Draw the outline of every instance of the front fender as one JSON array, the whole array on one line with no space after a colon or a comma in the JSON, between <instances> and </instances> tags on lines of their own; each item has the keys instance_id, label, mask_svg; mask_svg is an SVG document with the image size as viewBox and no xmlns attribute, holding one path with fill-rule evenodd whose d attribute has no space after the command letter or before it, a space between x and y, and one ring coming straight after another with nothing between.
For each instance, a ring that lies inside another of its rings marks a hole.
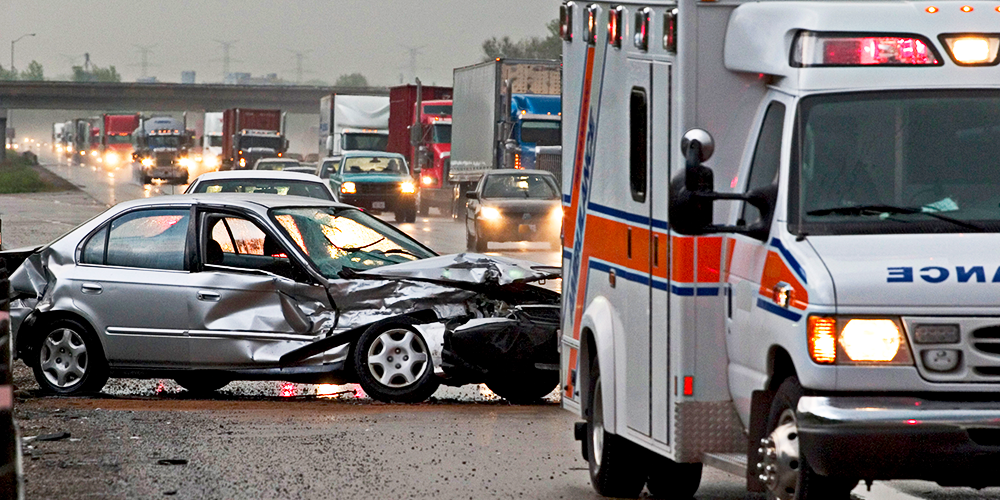
<instances>
[{"instance_id":1,"label":"front fender","mask_svg":"<svg viewBox=\"0 0 1000 500\"><path fill-rule=\"evenodd\" d=\"M581 322L581 331L587 331L591 333L595 352L589 354L597 356L600 373L604 403L603 407L604 425L608 431L614 433L616 428L616 415L617 401L615 389L616 385L615 369L616 367L614 341L616 331L623 331L622 324L616 313L612 304L604 296L598 296L590 303L584 313ZM590 398L590 369L588 360L586 383L580 385L586 392L583 400L585 407L589 406Z\"/></svg>"}]
</instances>

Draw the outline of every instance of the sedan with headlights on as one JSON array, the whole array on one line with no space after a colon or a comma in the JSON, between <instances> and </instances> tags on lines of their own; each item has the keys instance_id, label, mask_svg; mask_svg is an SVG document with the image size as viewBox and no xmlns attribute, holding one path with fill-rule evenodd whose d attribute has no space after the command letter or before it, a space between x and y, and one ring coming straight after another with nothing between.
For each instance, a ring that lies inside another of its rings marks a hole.
<instances>
[{"instance_id":1,"label":"sedan with headlights on","mask_svg":"<svg viewBox=\"0 0 1000 500\"><path fill-rule=\"evenodd\" d=\"M548 172L530 170L502 169L488 172L481 179L475 190L468 192L466 227L468 249L480 252L486 251L488 241L509 241L540 240L558 242L560 234L563 215L559 190L555 176Z\"/></svg>"},{"instance_id":2,"label":"sedan with headlights on","mask_svg":"<svg viewBox=\"0 0 1000 500\"><path fill-rule=\"evenodd\" d=\"M397 222L415 222L417 212L416 197L417 187L404 157L397 153L362 151L352 151L344 153L336 170L332 171L329 180L331 187L338 193L340 201L377 213L388 211L394 212Z\"/></svg>"},{"instance_id":3,"label":"sedan with headlights on","mask_svg":"<svg viewBox=\"0 0 1000 500\"><path fill-rule=\"evenodd\" d=\"M281 195L303 196L331 201L339 201L327 182L311 174L274 170L243 170L235 171L210 172L199 176L188 188L184 194L217 193L276 194Z\"/></svg>"}]
</instances>

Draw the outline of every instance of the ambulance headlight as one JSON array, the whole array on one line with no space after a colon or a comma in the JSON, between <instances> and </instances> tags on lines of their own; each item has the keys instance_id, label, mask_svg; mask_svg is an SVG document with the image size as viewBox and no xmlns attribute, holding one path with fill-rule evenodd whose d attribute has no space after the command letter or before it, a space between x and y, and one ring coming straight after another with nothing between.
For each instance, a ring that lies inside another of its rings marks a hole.
<instances>
[{"instance_id":1,"label":"ambulance headlight","mask_svg":"<svg viewBox=\"0 0 1000 500\"><path fill-rule=\"evenodd\" d=\"M964 66L984 66L997 64L998 49L1000 49L1000 36L994 35L962 34L946 34L939 37L948 50L956 64Z\"/></svg>"},{"instance_id":2,"label":"ambulance headlight","mask_svg":"<svg viewBox=\"0 0 1000 500\"><path fill-rule=\"evenodd\" d=\"M862 318L810 316L808 323L808 348L813 361L820 364L902 364L911 365L913 361L898 318Z\"/></svg>"}]
</instances>

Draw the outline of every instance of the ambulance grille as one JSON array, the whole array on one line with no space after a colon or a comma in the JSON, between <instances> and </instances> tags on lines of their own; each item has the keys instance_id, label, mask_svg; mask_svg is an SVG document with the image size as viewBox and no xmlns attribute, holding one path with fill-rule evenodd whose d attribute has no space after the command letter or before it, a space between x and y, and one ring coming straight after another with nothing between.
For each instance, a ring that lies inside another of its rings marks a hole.
<instances>
[{"instance_id":1,"label":"ambulance grille","mask_svg":"<svg viewBox=\"0 0 1000 500\"><path fill-rule=\"evenodd\" d=\"M902 317L919 373L925 380L942 383L1000 383L1000 318L990 317ZM959 342L949 343L919 343L914 337L914 331L919 326L949 325L959 326ZM959 360L953 369L935 362L947 358Z\"/></svg>"}]
</instances>

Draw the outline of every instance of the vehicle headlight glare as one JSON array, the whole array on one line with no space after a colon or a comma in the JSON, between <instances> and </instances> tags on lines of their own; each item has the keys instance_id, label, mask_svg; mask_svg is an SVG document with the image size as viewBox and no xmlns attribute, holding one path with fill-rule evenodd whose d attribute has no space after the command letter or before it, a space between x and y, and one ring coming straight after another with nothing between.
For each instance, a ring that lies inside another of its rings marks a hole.
<instances>
[{"instance_id":1,"label":"vehicle headlight glare","mask_svg":"<svg viewBox=\"0 0 1000 500\"><path fill-rule=\"evenodd\" d=\"M435 179L433 177L429 176L423 176L421 180L422 184L425 186L430 186L434 184L435 183Z\"/></svg>"},{"instance_id":2,"label":"vehicle headlight glare","mask_svg":"<svg viewBox=\"0 0 1000 500\"><path fill-rule=\"evenodd\" d=\"M495 220L501 218L501 214L498 209L491 207L482 207L480 214L483 219L490 220Z\"/></svg>"},{"instance_id":3,"label":"vehicle headlight glare","mask_svg":"<svg viewBox=\"0 0 1000 500\"><path fill-rule=\"evenodd\" d=\"M400 189L403 194L411 194L415 193L416 189L414 183L410 181L406 181L400 184Z\"/></svg>"},{"instance_id":4,"label":"vehicle headlight glare","mask_svg":"<svg viewBox=\"0 0 1000 500\"><path fill-rule=\"evenodd\" d=\"M114 152L109 152L105 154L104 162L110 165L116 165L120 162L120 158L118 154Z\"/></svg>"},{"instance_id":5,"label":"vehicle headlight glare","mask_svg":"<svg viewBox=\"0 0 1000 500\"><path fill-rule=\"evenodd\" d=\"M154 160L151 158L146 158L142 159L141 164L146 167L150 167L154 165Z\"/></svg>"},{"instance_id":6,"label":"vehicle headlight glare","mask_svg":"<svg viewBox=\"0 0 1000 500\"><path fill-rule=\"evenodd\" d=\"M356 183L348 181L341 184L341 192L345 194L356 194Z\"/></svg>"},{"instance_id":7,"label":"vehicle headlight glare","mask_svg":"<svg viewBox=\"0 0 1000 500\"><path fill-rule=\"evenodd\" d=\"M902 334L894 321L887 319L850 319L844 327L840 335L840 343L846 355L851 361L860 362L889 362L896 358L902 344Z\"/></svg>"}]
</instances>

